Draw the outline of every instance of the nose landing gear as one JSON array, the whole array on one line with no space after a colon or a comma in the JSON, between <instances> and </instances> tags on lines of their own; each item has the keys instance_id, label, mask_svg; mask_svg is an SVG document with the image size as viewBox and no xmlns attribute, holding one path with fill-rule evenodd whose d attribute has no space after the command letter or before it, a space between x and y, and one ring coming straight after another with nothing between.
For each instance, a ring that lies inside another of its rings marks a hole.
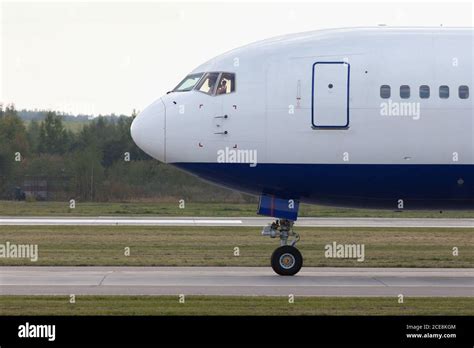
<instances>
[{"instance_id":1,"label":"nose landing gear","mask_svg":"<svg viewBox=\"0 0 474 348\"><path fill-rule=\"evenodd\" d=\"M295 246L300 239L299 234L293 230L294 221L286 219L280 219L262 229L262 235L274 238L279 237L281 246L274 251L271 257L271 265L276 274L289 276L294 275L300 271L303 263L303 258L299 250Z\"/></svg>"}]
</instances>

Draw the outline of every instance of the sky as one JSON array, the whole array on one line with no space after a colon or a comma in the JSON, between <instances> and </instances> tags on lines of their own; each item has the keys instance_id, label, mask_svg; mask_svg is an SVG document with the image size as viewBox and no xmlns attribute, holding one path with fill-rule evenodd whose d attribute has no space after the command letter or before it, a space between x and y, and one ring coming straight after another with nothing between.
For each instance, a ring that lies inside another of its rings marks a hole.
<instances>
[{"instance_id":1,"label":"sky","mask_svg":"<svg viewBox=\"0 0 474 348\"><path fill-rule=\"evenodd\" d=\"M437 3L404 1L399 3L385 1L361 2L271 2L204 2L154 1L138 2L116 1L94 2L61 1L45 2L40 1L22 2L0 0L0 103L15 103L17 109L46 109L78 114L131 114L133 109L141 110L171 89L194 68L215 56L242 45L274 36L318 29L385 24L389 26L473 26L473 6L470 1Z\"/></svg>"}]
</instances>

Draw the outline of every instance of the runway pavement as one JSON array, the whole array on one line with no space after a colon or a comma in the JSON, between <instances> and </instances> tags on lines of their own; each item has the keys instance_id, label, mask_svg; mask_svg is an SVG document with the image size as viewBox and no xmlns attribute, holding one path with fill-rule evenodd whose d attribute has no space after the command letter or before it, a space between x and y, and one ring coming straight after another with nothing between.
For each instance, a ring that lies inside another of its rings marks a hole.
<instances>
[{"instance_id":1,"label":"runway pavement","mask_svg":"<svg viewBox=\"0 0 474 348\"><path fill-rule=\"evenodd\" d=\"M98 226L102 225L109 226L113 225L120 226L239 226L262 227L275 220L268 217L234 217L230 218L220 217L113 217L8 217L4 216L0 218L0 225L56 225L60 226L69 225L75 225ZM299 218L295 226L304 227L407 227L412 228L416 227L437 228L474 228L474 219L419 218L311 218Z\"/></svg>"},{"instance_id":2,"label":"runway pavement","mask_svg":"<svg viewBox=\"0 0 474 348\"><path fill-rule=\"evenodd\" d=\"M299 274L293 277L284 277L275 275L270 267L93 267L11 267L0 267L0 295L67 295L71 294L82 295L180 295L276 295L287 296L291 294L298 296L396 296L400 295L421 297L434 296L448 297L474 296L474 269L354 268L303 268Z\"/></svg>"}]
</instances>

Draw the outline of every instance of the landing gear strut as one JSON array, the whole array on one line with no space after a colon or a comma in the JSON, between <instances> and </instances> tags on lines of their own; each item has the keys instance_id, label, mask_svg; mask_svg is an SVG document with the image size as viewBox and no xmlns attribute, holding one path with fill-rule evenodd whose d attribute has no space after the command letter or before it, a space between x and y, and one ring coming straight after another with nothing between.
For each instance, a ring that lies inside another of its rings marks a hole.
<instances>
[{"instance_id":1,"label":"landing gear strut","mask_svg":"<svg viewBox=\"0 0 474 348\"><path fill-rule=\"evenodd\" d=\"M274 238L279 237L281 246L274 251L271 257L271 266L276 273L280 275L294 275L300 271L303 263L303 258L300 252L295 246L300 239L299 235L293 229L294 221L286 219L280 219L262 229L262 235Z\"/></svg>"}]
</instances>

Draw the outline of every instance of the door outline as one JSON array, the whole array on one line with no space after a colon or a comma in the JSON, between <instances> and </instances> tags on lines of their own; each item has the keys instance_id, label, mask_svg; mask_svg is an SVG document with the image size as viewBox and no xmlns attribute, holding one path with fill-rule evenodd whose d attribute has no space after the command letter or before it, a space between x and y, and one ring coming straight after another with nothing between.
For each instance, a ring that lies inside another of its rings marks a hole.
<instances>
[{"instance_id":1,"label":"door outline","mask_svg":"<svg viewBox=\"0 0 474 348\"><path fill-rule=\"evenodd\" d=\"M311 102L311 113L312 129L349 129L349 111L350 89L350 63L343 61L321 61L319 62L315 62L312 66L312 79ZM319 64L340 64L347 65L347 78L346 101L346 125L331 125L319 126L315 124L314 115L314 94L315 72L315 66Z\"/></svg>"}]
</instances>

